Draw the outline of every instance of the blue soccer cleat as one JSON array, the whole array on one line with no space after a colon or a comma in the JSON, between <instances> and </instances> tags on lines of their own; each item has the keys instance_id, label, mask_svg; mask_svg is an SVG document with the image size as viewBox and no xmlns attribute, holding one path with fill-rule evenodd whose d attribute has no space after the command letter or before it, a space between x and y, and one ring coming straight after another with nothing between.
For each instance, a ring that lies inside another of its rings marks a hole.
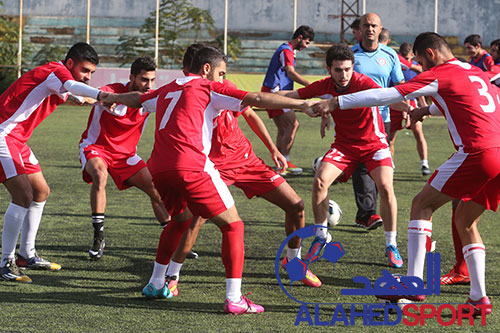
<instances>
[{"instance_id":1,"label":"blue soccer cleat","mask_svg":"<svg viewBox=\"0 0 500 333\"><path fill-rule=\"evenodd\" d=\"M403 261L398 249L398 248L393 245L387 244L385 256L388 258L388 265L395 268L402 268L403 266Z\"/></svg>"},{"instance_id":2,"label":"blue soccer cleat","mask_svg":"<svg viewBox=\"0 0 500 333\"><path fill-rule=\"evenodd\" d=\"M156 288L153 283L148 283L143 289L142 293L146 298L151 299L151 298L166 299L172 298L172 293L168 287L169 286L165 283L161 289L156 289Z\"/></svg>"}]
</instances>

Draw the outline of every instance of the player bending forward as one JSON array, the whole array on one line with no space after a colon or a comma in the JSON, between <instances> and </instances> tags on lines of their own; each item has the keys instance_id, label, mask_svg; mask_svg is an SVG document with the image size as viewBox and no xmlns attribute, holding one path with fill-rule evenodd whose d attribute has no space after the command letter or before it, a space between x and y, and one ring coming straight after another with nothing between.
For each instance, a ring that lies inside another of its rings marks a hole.
<instances>
[{"instance_id":1,"label":"player bending forward","mask_svg":"<svg viewBox=\"0 0 500 333\"><path fill-rule=\"evenodd\" d=\"M134 107L142 106L148 111L156 111L156 120L155 141L151 157L147 163L153 177L153 181L174 221L178 222L189 223L194 215L209 218L222 230L222 258L226 271L226 297L224 311L231 314L258 313L265 311L263 307L254 303L241 293L241 285L244 259L243 224L234 204L234 200L213 163L208 157L212 138L214 119L224 110L240 111L245 109L244 105L253 105L266 108L291 108L307 110L314 102L298 101L268 93L250 93L230 88L220 83L225 74L227 57L219 50L207 46L198 51L193 59L190 72L197 75L178 79L160 88L154 92L141 96L135 93L105 95L105 101L109 103L116 102ZM156 275L152 283L147 286L143 293L150 297L167 298L172 296L165 281L165 268L155 270Z\"/></svg>"},{"instance_id":2,"label":"player bending forward","mask_svg":"<svg viewBox=\"0 0 500 333\"><path fill-rule=\"evenodd\" d=\"M283 178L256 156L249 140L245 137L238 124L238 119L241 114L249 125L270 151L272 159L276 166L285 165L286 161L273 142L263 122L249 106L243 113L225 110L216 119L209 158L215 165L226 185L234 185L242 189L248 197L259 196L280 207L285 211L285 229L288 234L305 226L303 201ZM165 228L160 237L157 253L155 270L163 269L163 265L168 265L166 276L168 287L171 291L173 296L177 296L179 292L177 287L181 268L186 257L196 240L199 230L207 220L200 217L194 217L191 224L172 222ZM199 44L193 44L187 48L183 60L183 71L186 76L193 75L189 73L192 58L203 45ZM296 257L300 257L300 238L294 238L289 243L286 259L282 260L284 264ZM302 281L308 286L317 287L321 286L321 282L311 271L307 269L306 276ZM225 79L224 84L236 89L236 85ZM156 273L154 269L149 283L154 283Z\"/></svg>"},{"instance_id":3,"label":"player bending forward","mask_svg":"<svg viewBox=\"0 0 500 333\"><path fill-rule=\"evenodd\" d=\"M79 145L80 149L80 160L82 164L82 177L85 182L92 184L90 198L92 213L92 223L94 230L94 237L93 244L89 251L89 256L94 259L98 259L102 257L105 245L104 238L104 225L106 202L106 184L109 173L120 191L134 186L142 190L150 197L155 215L161 224L166 224L170 219L159 194L153 185L151 174L148 170L144 161L136 154L137 146L149 115L141 108L129 108L124 105L118 105L111 111L99 104L93 107L89 117L87 128L83 134ZM117 93L133 91L147 92L152 88L155 78L156 65L151 57L145 56L136 59L132 64L131 69L130 80L127 84L115 83L101 87L102 91Z\"/></svg>"},{"instance_id":4,"label":"player bending forward","mask_svg":"<svg viewBox=\"0 0 500 333\"><path fill-rule=\"evenodd\" d=\"M491 313L491 302L486 295L485 280L485 248L477 228L478 219L485 209L496 211L500 200L500 100L497 88L490 84L488 76L477 67L459 61L454 57L448 44L441 36L435 33L427 32L419 35L414 42L414 53L425 71L407 83L392 88L372 90L344 96L320 104L316 111L322 113L338 107L345 109L396 102L421 96L430 96L435 104L430 107L416 109L411 115L413 121L420 120L426 114L442 114L446 118L450 135L457 152L437 169L419 194L413 199L408 230L408 266L407 275L423 278L426 251L430 250L428 246L432 232L432 213L453 198L462 200L458 203L455 216L456 227L463 246L462 250L470 275L470 293L467 303L473 306L475 315L480 315L482 306L486 314ZM404 297L418 302L425 299L424 294L415 296L387 296L383 298L394 300Z\"/></svg>"},{"instance_id":5,"label":"player bending forward","mask_svg":"<svg viewBox=\"0 0 500 333\"><path fill-rule=\"evenodd\" d=\"M37 159L26 143L31 136L34 129L61 104L67 100L69 94L88 97L99 100L101 91L86 85L99 62L97 52L87 43L77 43L70 48L64 61L47 63L28 72L14 82L0 97L0 180L10 193L12 200L5 213L2 235L2 255L0 265L0 276L3 280L31 283L31 279L20 271L18 267L57 270L61 269L60 265L50 262L36 254L35 241L43 210L50 191ZM20 232L21 236L18 258L14 261L14 254Z\"/></svg>"},{"instance_id":6,"label":"player bending forward","mask_svg":"<svg viewBox=\"0 0 500 333\"><path fill-rule=\"evenodd\" d=\"M397 210L397 203L393 187L393 164L386 138L383 121L377 107L364 107L362 108L350 108L345 110L335 109L330 110L335 126L335 142L331 145L331 149L325 154L315 176L312 194L312 206L316 225L326 227L317 229L316 236L305 258L309 259L319 254L325 244L331 241L332 237L327 231L328 191L329 186L337 179L341 181L347 181L352 173L360 163L364 163L375 182L381 198L380 209L383 220L386 240L385 252L390 266L398 268L403 267L403 261L399 253L396 240ZM306 99L317 97L327 98L379 87L374 81L367 76L353 71L354 55L351 49L342 44L335 44L326 51L326 65L330 77L315 82L303 88L290 92L282 92L285 96ZM322 136L324 136L324 127L329 118L322 120Z\"/></svg>"}]
</instances>

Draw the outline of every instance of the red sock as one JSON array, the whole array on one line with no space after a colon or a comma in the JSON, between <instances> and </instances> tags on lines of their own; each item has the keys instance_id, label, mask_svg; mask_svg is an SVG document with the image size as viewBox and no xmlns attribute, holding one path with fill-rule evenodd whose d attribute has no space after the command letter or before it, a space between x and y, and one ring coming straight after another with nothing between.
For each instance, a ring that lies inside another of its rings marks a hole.
<instances>
[{"instance_id":1,"label":"red sock","mask_svg":"<svg viewBox=\"0 0 500 333\"><path fill-rule=\"evenodd\" d=\"M242 278L242 275L244 263L244 225L242 221L237 221L225 226L220 229L223 235L222 244L222 259L226 272L226 278Z\"/></svg>"},{"instance_id":2,"label":"red sock","mask_svg":"<svg viewBox=\"0 0 500 333\"><path fill-rule=\"evenodd\" d=\"M190 225L193 218L183 222L180 222L173 220L164 228L160 236L159 244L157 249L156 262L164 265L168 264L173 254L178 246L183 235Z\"/></svg>"},{"instance_id":3,"label":"red sock","mask_svg":"<svg viewBox=\"0 0 500 333\"><path fill-rule=\"evenodd\" d=\"M465 276L469 276L468 268L462 252L463 247L457 230L455 224L455 209L453 209L452 214L452 233L455 253L456 263L453 268L456 274L460 274Z\"/></svg>"}]
</instances>

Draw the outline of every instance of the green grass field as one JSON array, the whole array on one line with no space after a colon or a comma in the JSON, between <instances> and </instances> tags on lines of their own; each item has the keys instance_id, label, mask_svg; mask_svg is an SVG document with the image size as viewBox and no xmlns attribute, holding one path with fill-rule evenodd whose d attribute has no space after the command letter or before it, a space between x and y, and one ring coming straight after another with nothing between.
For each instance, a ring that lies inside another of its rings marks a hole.
<instances>
[{"instance_id":1,"label":"green grass field","mask_svg":"<svg viewBox=\"0 0 500 333\"><path fill-rule=\"evenodd\" d=\"M89 199L89 186L82 181L78 153L78 142L87 120L89 108L62 106L36 130L29 144L39 159L51 191L39 232L37 246L39 253L64 266L60 272L27 271L34 282L30 285L0 282L0 332L36 332L107 332L264 331L304 331L328 329L319 327L293 326L300 306L287 298L278 286L274 272L274 258L281 243L285 238L283 223L284 215L279 209L260 199L247 200L239 189L232 188L239 212L245 224L246 258L242 292L252 292L251 298L267 309L262 315L228 316L223 314L223 302L225 295L225 277L220 255L221 236L218 228L208 222L202 230L195 247L201 258L186 262L180 278L180 296L171 300L145 300L140 293L148 280L152 269L160 228L153 215L148 198L140 190L130 189L120 193L109 180L106 226L106 250L102 261L91 261L87 256L92 239ZM319 290L296 285L293 290L304 299L323 302L375 302L373 297L348 297L340 295L340 289L355 287L351 277L362 274L374 281L387 268L384 253L384 237L382 229L368 232L353 226L355 211L351 182L331 187L330 197L339 203L345 215L333 233L334 240L342 242L346 255L337 263L334 277L329 265L315 263L310 267L325 283ZM406 235L411 199L422 188L426 179L420 176L420 165L411 132L399 132L396 147L395 189L398 200L398 240L402 255L406 260ZM328 139L320 140L319 121L299 114L301 125L293 151L293 161L306 169L302 176L287 179L306 203L306 224L313 224L310 197L313 177L310 164L314 158L324 154L331 142L331 132ZM429 319L422 329L429 332L462 330L499 332L500 328L499 311L495 306L500 298L498 245L500 238L497 231L498 215L487 212L479 224L487 249L487 289L494 305L493 312L487 319L487 326L441 327L435 319ZM453 152L444 119L430 119L423 125L429 144L431 168L435 168ZM450 225L451 205L447 205L434 214L434 237L442 257L442 273L449 270L454 261ZM440 296L430 296L426 302L461 303L467 299L468 286L442 287ZM139 147L139 154L146 160L151 150L154 120L150 120ZM342 331L408 331L402 323L395 327L363 327L362 320L357 318L356 327L341 327ZM240 125L253 143L257 154L269 162L269 153L242 120ZM335 306L321 307L319 320L330 320ZM2 186L0 208L3 215L9 201L9 195ZM276 128L265 113L259 113L274 137ZM450 314L445 312L444 318L450 320ZM393 273L406 271L390 269Z\"/></svg>"}]
</instances>

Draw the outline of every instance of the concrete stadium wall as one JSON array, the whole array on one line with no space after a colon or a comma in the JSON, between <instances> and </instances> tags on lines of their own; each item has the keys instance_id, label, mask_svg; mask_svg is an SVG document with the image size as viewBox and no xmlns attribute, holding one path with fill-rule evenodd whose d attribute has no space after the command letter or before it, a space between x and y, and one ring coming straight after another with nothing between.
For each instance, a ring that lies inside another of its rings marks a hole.
<instances>
[{"instance_id":1,"label":"concrete stadium wall","mask_svg":"<svg viewBox=\"0 0 500 333\"><path fill-rule=\"evenodd\" d=\"M497 18L500 8L500 0L439 0L439 15L438 32L443 35L457 36L461 42L470 33L480 33L487 44L491 41L500 37L500 23ZM293 27L293 0L230 0L228 25L231 31L291 31ZM395 35L414 35L424 31L432 31L434 27L434 0L366 0L367 11L377 12L382 18L384 25ZM318 32L337 33L341 30L339 19L329 19L327 15L340 13L340 0L298 0L298 25L305 24L313 26ZM155 0L117 0L97 1L93 0L91 8L91 16L99 17L145 18L155 7ZM24 0L24 14L44 16L86 16L86 1L58 0ZM214 18L218 28L223 28L224 14L224 0L191 0L197 7L208 9ZM5 0L3 9L6 14L15 15L19 10L19 2L14 0Z\"/></svg>"}]
</instances>

